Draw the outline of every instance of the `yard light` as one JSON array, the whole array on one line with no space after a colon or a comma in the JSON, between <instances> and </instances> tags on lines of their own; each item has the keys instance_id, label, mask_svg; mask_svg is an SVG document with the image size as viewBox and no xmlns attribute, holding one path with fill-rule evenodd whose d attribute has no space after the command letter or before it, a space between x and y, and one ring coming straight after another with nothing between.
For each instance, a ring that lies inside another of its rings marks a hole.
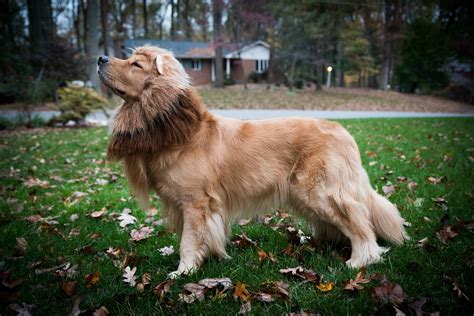
<instances>
[{"instance_id":1,"label":"yard light","mask_svg":"<svg viewBox=\"0 0 474 316\"><path fill-rule=\"evenodd\" d=\"M327 81L327 87L330 87L331 75L332 69L334 69L330 66L328 66L327 69L328 74Z\"/></svg>"}]
</instances>

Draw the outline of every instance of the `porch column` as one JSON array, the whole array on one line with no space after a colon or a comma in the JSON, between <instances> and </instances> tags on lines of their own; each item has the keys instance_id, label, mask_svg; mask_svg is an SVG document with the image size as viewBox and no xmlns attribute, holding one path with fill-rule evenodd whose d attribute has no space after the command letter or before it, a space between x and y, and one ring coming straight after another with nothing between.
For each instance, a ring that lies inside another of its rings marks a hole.
<instances>
[{"instance_id":1,"label":"porch column","mask_svg":"<svg viewBox=\"0 0 474 316\"><path fill-rule=\"evenodd\" d=\"M231 69L230 58L227 58L226 61L226 75L227 79L230 79L231 77Z\"/></svg>"},{"instance_id":2,"label":"porch column","mask_svg":"<svg viewBox=\"0 0 474 316\"><path fill-rule=\"evenodd\" d=\"M215 61L213 60L211 60L211 81L214 82L215 82L215 76L216 78L215 69Z\"/></svg>"}]
</instances>

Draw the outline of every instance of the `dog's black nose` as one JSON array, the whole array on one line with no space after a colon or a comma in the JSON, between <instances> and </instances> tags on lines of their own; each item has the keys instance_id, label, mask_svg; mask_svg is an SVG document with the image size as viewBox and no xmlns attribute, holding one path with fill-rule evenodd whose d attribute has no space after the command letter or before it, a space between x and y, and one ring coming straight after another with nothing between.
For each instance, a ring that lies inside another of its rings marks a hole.
<instances>
[{"instance_id":1,"label":"dog's black nose","mask_svg":"<svg viewBox=\"0 0 474 316\"><path fill-rule=\"evenodd\" d=\"M99 57L98 60L97 64L100 65L108 63L108 61L109 61L107 56L103 55Z\"/></svg>"}]
</instances>

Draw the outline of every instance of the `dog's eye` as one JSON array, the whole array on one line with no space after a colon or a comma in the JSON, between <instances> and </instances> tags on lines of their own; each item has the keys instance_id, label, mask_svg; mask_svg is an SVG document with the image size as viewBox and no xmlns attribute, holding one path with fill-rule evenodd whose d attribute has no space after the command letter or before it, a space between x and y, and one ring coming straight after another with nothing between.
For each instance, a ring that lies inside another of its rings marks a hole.
<instances>
[{"instance_id":1,"label":"dog's eye","mask_svg":"<svg viewBox=\"0 0 474 316\"><path fill-rule=\"evenodd\" d=\"M143 69L143 67L137 62L133 62L132 65L133 66Z\"/></svg>"}]
</instances>

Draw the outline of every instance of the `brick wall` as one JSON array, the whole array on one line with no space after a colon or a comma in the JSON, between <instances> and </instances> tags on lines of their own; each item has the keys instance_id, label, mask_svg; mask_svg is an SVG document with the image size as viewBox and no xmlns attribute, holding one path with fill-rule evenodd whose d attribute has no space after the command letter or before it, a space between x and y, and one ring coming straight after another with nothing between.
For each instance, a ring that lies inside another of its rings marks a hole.
<instances>
[{"instance_id":1,"label":"brick wall","mask_svg":"<svg viewBox=\"0 0 474 316\"><path fill-rule=\"evenodd\" d=\"M209 59L201 59L202 66L201 70L193 70L191 67L191 61L189 60L180 60L183 65L186 71L190 77L193 85L201 85L208 84L212 82L211 71L211 60Z\"/></svg>"}]
</instances>

